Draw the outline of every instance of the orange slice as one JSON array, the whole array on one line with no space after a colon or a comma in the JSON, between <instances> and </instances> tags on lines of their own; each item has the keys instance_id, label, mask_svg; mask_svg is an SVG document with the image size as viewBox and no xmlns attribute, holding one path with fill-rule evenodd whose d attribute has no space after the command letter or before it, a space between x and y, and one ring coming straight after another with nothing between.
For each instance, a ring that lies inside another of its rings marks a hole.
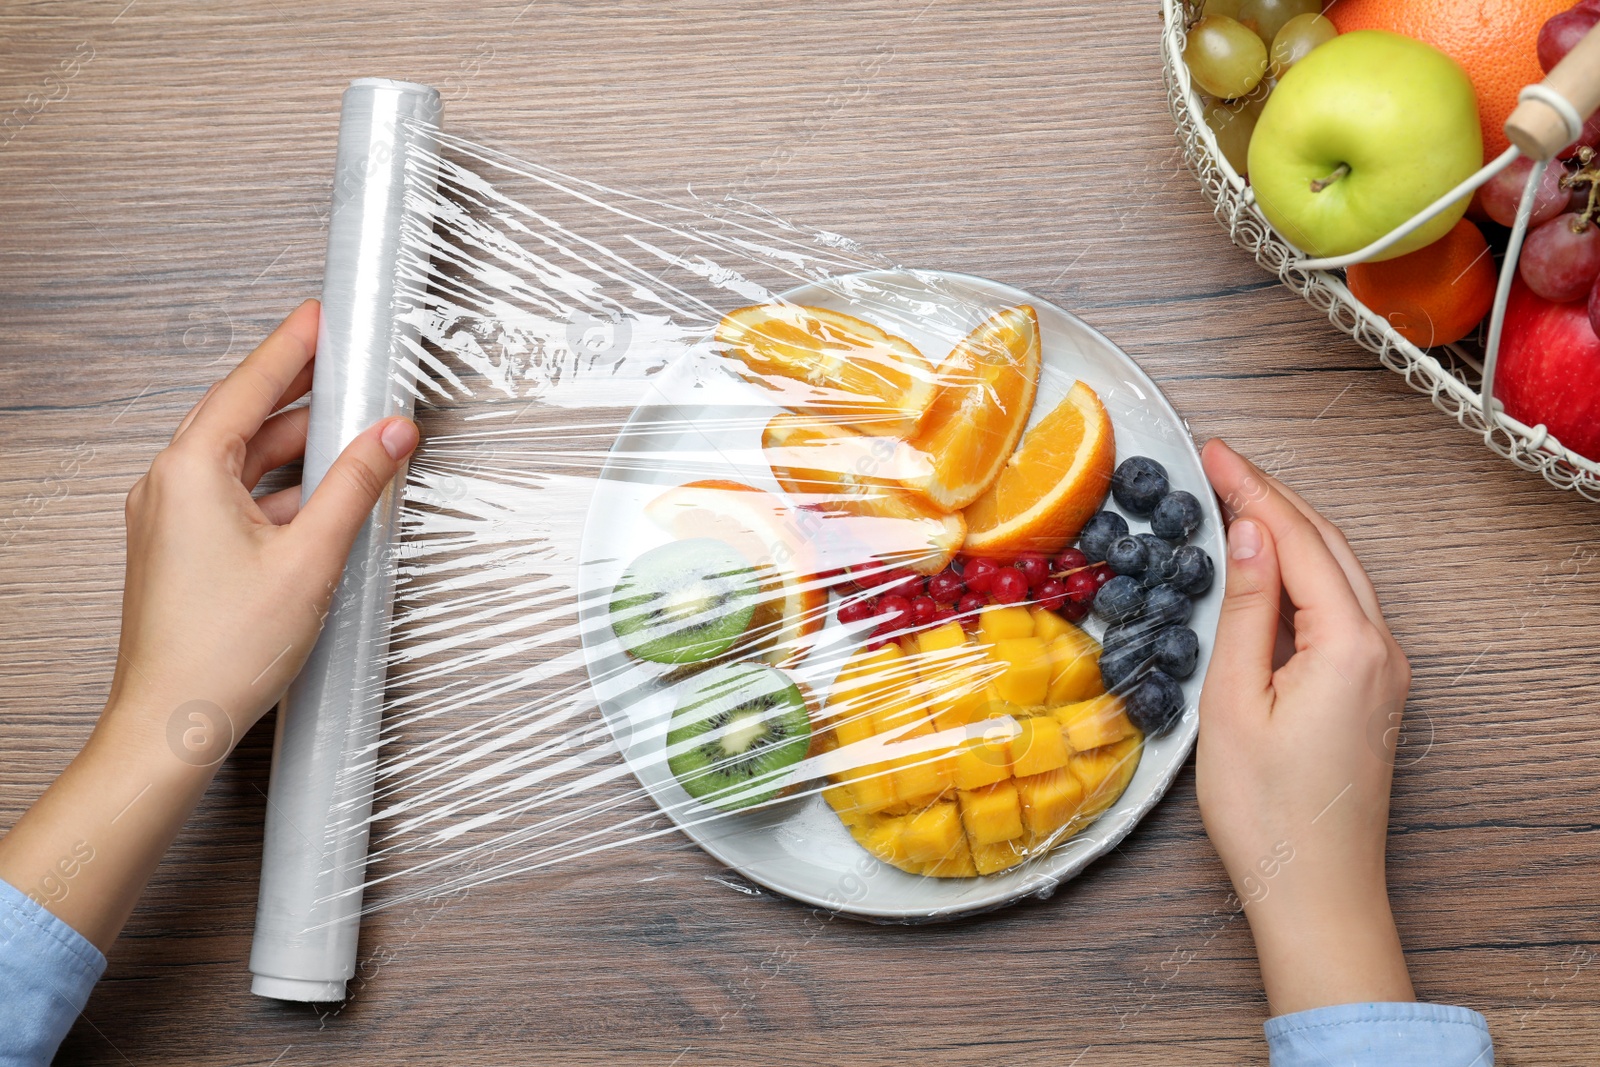
<instances>
[{"instance_id":1,"label":"orange slice","mask_svg":"<svg viewBox=\"0 0 1600 1067\"><path fill-rule=\"evenodd\" d=\"M799 503L849 522L831 523L825 539L847 538L861 544L852 561L859 562L866 556L903 563L919 573L934 574L943 569L961 546L967 529L961 514L945 512L899 484L894 474L915 470L916 455L905 450L902 442L886 437L873 437L802 415L779 414L765 426L761 442L775 478Z\"/></svg>"},{"instance_id":2,"label":"orange slice","mask_svg":"<svg viewBox=\"0 0 1600 1067\"><path fill-rule=\"evenodd\" d=\"M1103 500L1109 486L1115 458L1114 434L1110 419L1095 392L1078 381L1063 401L1028 433L991 487L965 510L968 527L965 549L967 553L1005 557L1025 552L1054 553L1069 544Z\"/></svg>"},{"instance_id":3,"label":"orange slice","mask_svg":"<svg viewBox=\"0 0 1600 1067\"><path fill-rule=\"evenodd\" d=\"M926 459L927 473L904 482L945 511L960 510L979 498L996 480L1022 434L1032 410L1040 368L1040 329L1034 308L1025 305L1001 311L981 324L959 343L937 370L941 384L930 409L907 445Z\"/></svg>"},{"instance_id":4,"label":"orange slice","mask_svg":"<svg viewBox=\"0 0 1600 1067\"><path fill-rule=\"evenodd\" d=\"M754 636L765 660L776 665L788 664L804 653L809 636L821 629L827 615L828 583L803 571L812 560L800 526L795 520L791 506L774 494L732 480L695 481L668 490L647 504L644 512L655 524L680 538L710 537L726 542L749 559L763 576L763 605L754 624L762 631Z\"/></svg>"},{"instance_id":5,"label":"orange slice","mask_svg":"<svg viewBox=\"0 0 1600 1067\"><path fill-rule=\"evenodd\" d=\"M825 308L778 303L741 308L726 315L715 330L715 342L722 353L736 359L762 384L780 393L780 406L812 414L845 418L864 430L904 437L914 430L933 401L937 384L931 364L911 343L862 320Z\"/></svg>"}]
</instances>

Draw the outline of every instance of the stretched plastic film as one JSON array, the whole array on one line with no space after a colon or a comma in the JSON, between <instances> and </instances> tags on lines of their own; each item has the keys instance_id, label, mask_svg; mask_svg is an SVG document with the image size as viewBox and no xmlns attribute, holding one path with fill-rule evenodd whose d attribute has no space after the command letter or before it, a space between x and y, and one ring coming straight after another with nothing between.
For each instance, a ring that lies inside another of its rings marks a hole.
<instances>
[{"instance_id":1,"label":"stretched plastic film","mask_svg":"<svg viewBox=\"0 0 1600 1067\"><path fill-rule=\"evenodd\" d=\"M892 264L836 233L799 224L740 201L647 197L573 178L445 133L409 155L407 199L433 223L404 230L395 299L411 329L397 334L392 387L412 400L423 434L400 501L388 646L370 810L349 809L371 846L364 879L329 896L351 898L382 882L384 905L530 873L665 834L686 834L718 866L807 904L874 921L924 922L977 912L1050 890L1116 844L1159 799L1188 753L1221 593L1220 518L1185 426L1151 381L1111 342L1064 309L1000 282Z\"/></svg>"}]
</instances>

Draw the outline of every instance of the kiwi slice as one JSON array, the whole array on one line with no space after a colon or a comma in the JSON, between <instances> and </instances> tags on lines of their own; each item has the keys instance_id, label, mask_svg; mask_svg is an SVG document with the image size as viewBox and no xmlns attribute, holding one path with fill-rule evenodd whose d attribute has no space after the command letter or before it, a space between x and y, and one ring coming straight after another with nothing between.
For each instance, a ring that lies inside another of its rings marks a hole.
<instances>
[{"instance_id":1,"label":"kiwi slice","mask_svg":"<svg viewBox=\"0 0 1600 1067\"><path fill-rule=\"evenodd\" d=\"M667 739L668 765L685 791L702 802L729 811L756 805L782 794L792 783L794 769L806 758L811 747L812 735L806 700L798 685L782 671L756 662L718 665L695 677L673 715Z\"/></svg>"},{"instance_id":2,"label":"kiwi slice","mask_svg":"<svg viewBox=\"0 0 1600 1067\"><path fill-rule=\"evenodd\" d=\"M696 663L717 658L734 646L749 628L759 602L760 579L748 561L726 543L706 537L676 541L643 553L628 566L614 589L610 607L612 627L628 652L642 659L669 664Z\"/></svg>"}]
</instances>

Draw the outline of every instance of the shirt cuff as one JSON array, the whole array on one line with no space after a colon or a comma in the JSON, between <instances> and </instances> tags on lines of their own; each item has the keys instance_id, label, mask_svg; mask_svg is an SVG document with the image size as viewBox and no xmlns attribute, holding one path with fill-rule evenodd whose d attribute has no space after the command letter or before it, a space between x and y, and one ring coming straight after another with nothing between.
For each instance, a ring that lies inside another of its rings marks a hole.
<instances>
[{"instance_id":1,"label":"shirt cuff","mask_svg":"<svg viewBox=\"0 0 1600 1067\"><path fill-rule=\"evenodd\" d=\"M73 928L18 889L0 879L0 1065L48 1064L106 967L105 956Z\"/></svg>"},{"instance_id":2,"label":"shirt cuff","mask_svg":"<svg viewBox=\"0 0 1600 1067\"><path fill-rule=\"evenodd\" d=\"M1493 1067L1493 1046L1485 1017L1463 1007L1423 1003L1356 1003L1313 1009L1270 1019L1263 1025L1269 1046L1271 1067L1377 1067Z\"/></svg>"}]
</instances>

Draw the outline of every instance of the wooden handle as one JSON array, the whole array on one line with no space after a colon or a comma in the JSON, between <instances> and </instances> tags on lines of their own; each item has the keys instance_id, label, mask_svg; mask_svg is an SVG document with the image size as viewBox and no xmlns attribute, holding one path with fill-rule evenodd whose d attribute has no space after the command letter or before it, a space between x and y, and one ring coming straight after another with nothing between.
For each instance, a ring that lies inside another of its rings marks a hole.
<instances>
[{"instance_id":1,"label":"wooden handle","mask_svg":"<svg viewBox=\"0 0 1600 1067\"><path fill-rule=\"evenodd\" d=\"M1579 116L1588 116L1600 107L1600 24L1596 24L1546 77L1542 84L1555 92L1572 104ZM1509 140L1527 156L1540 160L1549 160L1573 141L1573 135L1561 113L1549 103L1535 99L1528 99L1521 102L1506 121L1504 129Z\"/></svg>"}]
</instances>

